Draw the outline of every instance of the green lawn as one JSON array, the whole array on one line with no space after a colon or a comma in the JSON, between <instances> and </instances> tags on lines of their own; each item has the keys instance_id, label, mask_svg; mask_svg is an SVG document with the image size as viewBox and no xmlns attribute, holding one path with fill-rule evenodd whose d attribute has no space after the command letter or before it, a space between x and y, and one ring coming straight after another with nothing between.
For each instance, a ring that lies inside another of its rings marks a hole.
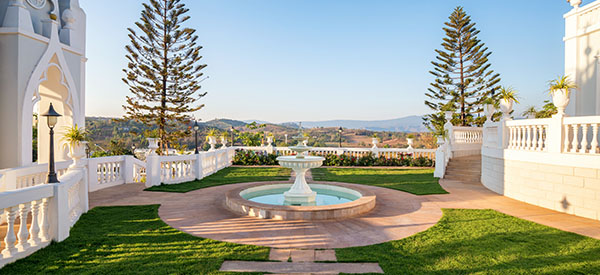
<instances>
[{"instance_id":1,"label":"green lawn","mask_svg":"<svg viewBox=\"0 0 600 275\"><path fill-rule=\"evenodd\" d=\"M444 209L444 216L435 226L423 232L404 239L370 246L340 249L336 250L338 261L357 262L378 262L386 274L468 274L472 273L489 274L600 274L600 240L590 238L541 225L489 210Z\"/></svg>"},{"instance_id":2,"label":"green lawn","mask_svg":"<svg viewBox=\"0 0 600 275\"><path fill-rule=\"evenodd\" d=\"M71 231L71 236L61 243L54 243L26 258L0 269L0 274L184 274L225 274L218 271L224 259L259 260L268 260L269 248L247 245L240 245L195 237L177 230L165 224L158 216L158 205L137 206L97 207L84 214Z\"/></svg>"},{"instance_id":3,"label":"green lawn","mask_svg":"<svg viewBox=\"0 0 600 275\"><path fill-rule=\"evenodd\" d=\"M285 181L289 179L291 174L291 169L276 167L229 167L219 171L214 174L199 180L177 184L155 186L145 189L145 191L174 192L183 193L203 188L228 184L248 182L273 181Z\"/></svg>"},{"instance_id":4,"label":"green lawn","mask_svg":"<svg viewBox=\"0 0 600 275\"><path fill-rule=\"evenodd\" d=\"M407 192L418 195L439 194L448 194L438 183L438 179L433 177L433 169L404 169L400 168L396 169L360 168L316 168L311 170L314 180L321 181L331 181L353 183L369 185L388 188Z\"/></svg>"}]
</instances>

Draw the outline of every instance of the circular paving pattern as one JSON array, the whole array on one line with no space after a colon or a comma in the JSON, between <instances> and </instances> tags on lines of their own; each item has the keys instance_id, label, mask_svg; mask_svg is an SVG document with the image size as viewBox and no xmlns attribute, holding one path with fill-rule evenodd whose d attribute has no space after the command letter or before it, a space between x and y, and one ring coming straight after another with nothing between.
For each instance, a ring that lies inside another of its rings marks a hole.
<instances>
[{"instance_id":1,"label":"circular paving pattern","mask_svg":"<svg viewBox=\"0 0 600 275\"><path fill-rule=\"evenodd\" d=\"M376 196L377 202L373 210L360 216L344 219L317 221L291 220L272 220L238 215L228 210L225 204L225 194L230 191L259 184L269 184L268 183L242 183L206 188L181 194L162 196L160 202L159 215L168 225L193 235L222 241L282 248L337 248L369 245L404 238L425 230L435 224L443 215L439 207L422 197L391 189L343 183L332 183L371 192ZM332 184L329 182L315 182L325 184ZM285 182L268 182L272 183L287 183Z\"/></svg>"}]
</instances>

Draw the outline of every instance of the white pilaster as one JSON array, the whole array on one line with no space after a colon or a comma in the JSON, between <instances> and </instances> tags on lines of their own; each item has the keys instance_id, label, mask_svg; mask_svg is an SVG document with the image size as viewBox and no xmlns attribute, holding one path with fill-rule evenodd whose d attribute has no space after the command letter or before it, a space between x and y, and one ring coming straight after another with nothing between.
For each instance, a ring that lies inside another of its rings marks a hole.
<instances>
[{"instance_id":1,"label":"white pilaster","mask_svg":"<svg viewBox=\"0 0 600 275\"><path fill-rule=\"evenodd\" d=\"M2 26L3 27L8 27L17 28L17 29L32 33L34 32L33 26L30 13L26 8L24 4L24 0L12 0L7 9Z\"/></svg>"}]
</instances>

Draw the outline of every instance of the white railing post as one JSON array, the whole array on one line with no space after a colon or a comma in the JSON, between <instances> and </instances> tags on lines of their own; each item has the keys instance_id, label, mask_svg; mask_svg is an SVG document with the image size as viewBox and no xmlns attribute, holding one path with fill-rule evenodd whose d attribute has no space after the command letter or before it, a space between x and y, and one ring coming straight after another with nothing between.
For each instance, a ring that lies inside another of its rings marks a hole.
<instances>
[{"instance_id":1,"label":"white railing post","mask_svg":"<svg viewBox=\"0 0 600 275\"><path fill-rule=\"evenodd\" d=\"M121 172L124 179L125 183L134 183L134 156L133 156L128 155L124 156L123 166Z\"/></svg>"},{"instance_id":2,"label":"white railing post","mask_svg":"<svg viewBox=\"0 0 600 275\"><path fill-rule=\"evenodd\" d=\"M443 178L445 174L446 159L445 150L447 148L447 144L445 142L441 142L443 143L440 143L436 151L435 156L435 160L436 160L435 164L434 177L439 178Z\"/></svg>"},{"instance_id":3,"label":"white railing post","mask_svg":"<svg viewBox=\"0 0 600 275\"><path fill-rule=\"evenodd\" d=\"M196 172L195 177L198 181L199 180L203 178L203 157L204 153L202 152L197 153L199 154L195 154L196 158L196 164L195 162L196 167L195 172Z\"/></svg>"},{"instance_id":4,"label":"white railing post","mask_svg":"<svg viewBox=\"0 0 600 275\"><path fill-rule=\"evenodd\" d=\"M51 200L48 208L50 216L49 218L50 224L50 230L52 236L54 236L54 240L59 242L65 240L69 236L70 224L69 218L68 195L68 190L67 185L63 184L54 184L54 196Z\"/></svg>"},{"instance_id":5,"label":"white railing post","mask_svg":"<svg viewBox=\"0 0 600 275\"><path fill-rule=\"evenodd\" d=\"M566 133L564 132L563 121L563 116L554 115L550 120L547 128L546 139L546 147L548 152L553 153L561 153L562 151L563 141L568 142L568 132Z\"/></svg>"},{"instance_id":6,"label":"white railing post","mask_svg":"<svg viewBox=\"0 0 600 275\"><path fill-rule=\"evenodd\" d=\"M148 155L146 158L146 187L157 186L155 185L160 185L161 181L161 171L162 173L161 167L160 156L156 155Z\"/></svg>"},{"instance_id":7,"label":"white railing post","mask_svg":"<svg viewBox=\"0 0 600 275\"><path fill-rule=\"evenodd\" d=\"M12 171L7 171L3 176L2 178L4 183L4 187L5 191L14 190L18 189L17 188L17 174L15 170L10 170Z\"/></svg>"}]
</instances>

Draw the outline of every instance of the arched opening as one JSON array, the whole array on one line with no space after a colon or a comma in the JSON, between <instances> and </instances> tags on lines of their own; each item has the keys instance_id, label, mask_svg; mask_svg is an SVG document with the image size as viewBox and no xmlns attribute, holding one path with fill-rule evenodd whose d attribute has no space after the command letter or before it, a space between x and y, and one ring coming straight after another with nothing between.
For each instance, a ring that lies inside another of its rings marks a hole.
<instances>
[{"instance_id":1,"label":"arched opening","mask_svg":"<svg viewBox=\"0 0 600 275\"><path fill-rule=\"evenodd\" d=\"M69 150L62 141L62 134L66 128L73 125L73 111L72 107L73 101L70 95L68 84L65 83L64 75L59 66L54 61L42 76L36 94L34 95L33 102L34 107L31 113L44 114L48 109L51 102L56 111L63 115L58 120L58 122L54 129L55 131L54 141L55 161L61 161L70 159L67 154ZM46 123L46 119L40 116L38 120L37 135L37 163L47 163L49 159L49 128ZM34 134L32 134L32 145L33 141Z\"/></svg>"}]
</instances>

